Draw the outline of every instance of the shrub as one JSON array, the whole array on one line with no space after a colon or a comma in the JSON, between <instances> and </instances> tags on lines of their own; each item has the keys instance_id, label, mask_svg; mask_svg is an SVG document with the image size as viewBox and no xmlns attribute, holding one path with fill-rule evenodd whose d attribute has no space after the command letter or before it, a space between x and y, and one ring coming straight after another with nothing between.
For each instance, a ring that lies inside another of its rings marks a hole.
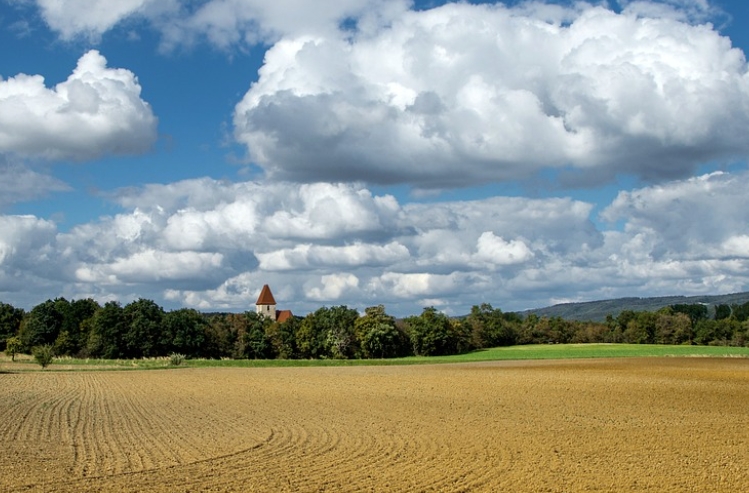
<instances>
[{"instance_id":1,"label":"shrub","mask_svg":"<svg viewBox=\"0 0 749 493\"><path fill-rule=\"evenodd\" d=\"M36 362L44 369L50 364L51 364L54 358L54 350L52 345L46 344L45 345L37 346L32 349L32 354Z\"/></svg>"},{"instance_id":2,"label":"shrub","mask_svg":"<svg viewBox=\"0 0 749 493\"><path fill-rule=\"evenodd\" d=\"M171 353L169 357L169 359L170 365L174 366L178 366L182 364L185 359L185 355L178 353Z\"/></svg>"}]
</instances>

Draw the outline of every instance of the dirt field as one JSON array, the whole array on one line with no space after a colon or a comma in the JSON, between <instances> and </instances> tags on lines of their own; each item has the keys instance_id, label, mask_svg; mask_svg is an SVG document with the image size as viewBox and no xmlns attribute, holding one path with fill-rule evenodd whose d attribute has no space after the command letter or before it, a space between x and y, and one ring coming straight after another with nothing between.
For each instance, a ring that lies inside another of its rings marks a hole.
<instances>
[{"instance_id":1,"label":"dirt field","mask_svg":"<svg viewBox=\"0 0 749 493\"><path fill-rule=\"evenodd\" d=\"M749 360L691 358L524 362L408 367L241 369L184 369L176 370L0 374L0 491L76 492L141 491L188 492L298 491L573 492L587 491L720 492L749 491Z\"/></svg>"}]
</instances>

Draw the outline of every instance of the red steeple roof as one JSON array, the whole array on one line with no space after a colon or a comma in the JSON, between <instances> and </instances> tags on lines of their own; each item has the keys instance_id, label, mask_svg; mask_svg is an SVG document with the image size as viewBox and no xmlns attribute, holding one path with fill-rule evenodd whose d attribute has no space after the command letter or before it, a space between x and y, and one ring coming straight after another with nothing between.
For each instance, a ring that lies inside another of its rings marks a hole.
<instances>
[{"instance_id":1,"label":"red steeple roof","mask_svg":"<svg viewBox=\"0 0 749 493\"><path fill-rule=\"evenodd\" d=\"M262 289L258 298L255 305L276 305L276 302L274 298L268 285L266 283Z\"/></svg>"}]
</instances>

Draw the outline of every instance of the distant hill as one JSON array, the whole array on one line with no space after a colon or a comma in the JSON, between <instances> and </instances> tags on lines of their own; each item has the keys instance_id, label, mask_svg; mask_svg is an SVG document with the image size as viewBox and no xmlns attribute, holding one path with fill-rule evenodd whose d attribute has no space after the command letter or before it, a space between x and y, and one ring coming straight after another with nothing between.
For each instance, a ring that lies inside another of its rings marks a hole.
<instances>
[{"instance_id":1,"label":"distant hill","mask_svg":"<svg viewBox=\"0 0 749 493\"><path fill-rule=\"evenodd\" d=\"M533 313L539 316L554 317L560 317L567 320L594 321L603 322L609 314L615 317L624 310L643 311L656 311L664 307L676 304L708 304L708 314L713 315L715 305L725 304L730 305L740 305L749 302L749 292L744 292L724 295L704 296L676 296L645 298L624 298L608 300L559 304L544 308L529 310L520 313L524 316Z\"/></svg>"}]
</instances>

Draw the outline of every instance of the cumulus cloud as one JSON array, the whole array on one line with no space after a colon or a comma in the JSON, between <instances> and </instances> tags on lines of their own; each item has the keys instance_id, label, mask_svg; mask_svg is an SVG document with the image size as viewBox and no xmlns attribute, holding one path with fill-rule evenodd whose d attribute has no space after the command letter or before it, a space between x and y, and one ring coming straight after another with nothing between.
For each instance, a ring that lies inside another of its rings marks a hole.
<instances>
[{"instance_id":1,"label":"cumulus cloud","mask_svg":"<svg viewBox=\"0 0 749 493\"><path fill-rule=\"evenodd\" d=\"M306 296L312 300L329 302L339 300L345 294L357 289L359 285L359 280L355 275L348 273L341 273L339 274L331 274L321 276L320 281L321 286L308 287L306 291Z\"/></svg>"},{"instance_id":2,"label":"cumulus cloud","mask_svg":"<svg viewBox=\"0 0 749 493\"><path fill-rule=\"evenodd\" d=\"M741 242L740 238L747 232L747 211L749 207L749 199L744 192L746 185L746 175L718 172L658 186L648 187L628 192L620 192L614 201L601 214L603 219L611 222L625 220L628 233L638 232L639 238L646 238L653 243L648 252L656 258L683 258L698 259L713 258L716 248L724 248L726 252L733 251ZM636 245L635 250L644 251L643 245Z\"/></svg>"},{"instance_id":3,"label":"cumulus cloud","mask_svg":"<svg viewBox=\"0 0 749 493\"><path fill-rule=\"evenodd\" d=\"M271 177L298 180L362 180L378 183L408 183L421 187L445 187L527 178L544 169L574 170L573 177L593 184L626 172L652 181L687 176L700 163L746 156L749 146L741 130L749 124L749 78L744 55L709 25L693 25L670 17L644 16L631 5L620 14L594 5L561 10L572 19L566 23L550 23L535 10L495 5L448 4L426 11L411 11L371 32L286 36L269 49L259 79L235 108L235 138L247 146L250 159L263 167Z\"/></svg>"},{"instance_id":4,"label":"cumulus cloud","mask_svg":"<svg viewBox=\"0 0 749 493\"><path fill-rule=\"evenodd\" d=\"M98 51L92 50L83 55L68 79L52 88L46 88L43 76L20 74L0 81L0 153L36 158L82 160L93 159L106 154L128 154L145 152L155 143L157 120L148 104L140 98L141 88L135 75L126 69L108 68L106 60Z\"/></svg>"},{"instance_id":5,"label":"cumulus cloud","mask_svg":"<svg viewBox=\"0 0 749 493\"><path fill-rule=\"evenodd\" d=\"M0 288L6 301L64 294L69 297L93 296L101 300L118 299L127 302L140 295L171 306L188 306L206 310L245 310L252 307L262 284L270 283L280 304L302 315L323 305L344 304L361 309L381 302L395 315L415 314L429 304L453 314L466 314L472 304L489 302L507 311L543 306L559 300L742 291L749 287L749 231L746 226L747 198L740 192L749 186L749 173L723 172L621 192L599 215L612 226L596 226L591 219L593 204L564 198L533 199L513 197L403 205L392 196L376 194L359 184L312 184L305 189L286 183L230 183L204 179L125 190L115 195L125 211L60 232L53 223L30 216L0 216ZM307 221L321 202L334 195L367 218L363 225L355 215L316 216L323 234L300 235L295 224Z\"/></svg>"}]
</instances>

